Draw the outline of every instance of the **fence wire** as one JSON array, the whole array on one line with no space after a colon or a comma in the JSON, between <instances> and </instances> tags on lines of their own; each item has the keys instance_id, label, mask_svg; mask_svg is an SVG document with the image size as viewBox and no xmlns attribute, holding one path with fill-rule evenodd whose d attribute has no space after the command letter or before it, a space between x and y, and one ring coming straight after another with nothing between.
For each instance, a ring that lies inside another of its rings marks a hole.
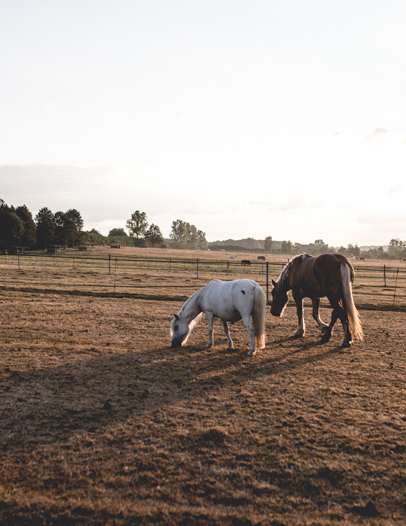
<instances>
[{"instance_id":1,"label":"fence wire","mask_svg":"<svg viewBox=\"0 0 406 526\"><path fill-rule=\"evenodd\" d=\"M266 291L269 300L272 279L276 280L287 262L286 258L282 258L278 261L250 261L244 264L244 260L223 260L163 257L135 257L76 253L50 255L46 254L10 255L0 255L0 266L3 270L0 284L0 288L50 288L55 291L64 290L90 291L104 293L126 293L140 296L150 290L162 294L165 289L165 297L177 296L176 291L180 289L192 292L212 279L238 279L244 277L257 281ZM359 307L367 306L406 308L406 266L404 262L386 264L364 263L355 267L356 275L353 290L355 301Z\"/></svg>"}]
</instances>

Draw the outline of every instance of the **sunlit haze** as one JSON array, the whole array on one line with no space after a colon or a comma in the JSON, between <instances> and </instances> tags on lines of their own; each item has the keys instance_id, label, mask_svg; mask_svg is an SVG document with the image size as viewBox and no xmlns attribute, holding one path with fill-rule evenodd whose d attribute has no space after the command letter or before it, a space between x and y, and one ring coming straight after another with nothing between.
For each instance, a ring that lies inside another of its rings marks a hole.
<instances>
[{"instance_id":1,"label":"sunlit haze","mask_svg":"<svg viewBox=\"0 0 406 526\"><path fill-rule=\"evenodd\" d=\"M173 220L187 221L206 233L207 241L252 237L308 243L320 238L330 245L382 245L397 237L406 240L406 67L406 3L402 1L361 1L244 0L118 0L24 1L2 2L0 22L0 72L0 196L8 205L27 205L34 216L42 206L55 211L77 208L83 217L85 230L96 229L106 236L113 227L123 228L135 209L146 212L149 223L157 224L168 238Z\"/></svg>"}]
</instances>

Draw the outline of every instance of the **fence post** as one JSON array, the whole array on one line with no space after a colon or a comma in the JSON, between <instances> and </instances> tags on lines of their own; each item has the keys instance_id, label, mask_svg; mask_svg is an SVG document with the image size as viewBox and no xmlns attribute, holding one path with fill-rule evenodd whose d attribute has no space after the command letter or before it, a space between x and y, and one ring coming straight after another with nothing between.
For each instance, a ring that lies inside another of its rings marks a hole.
<instances>
[{"instance_id":1,"label":"fence post","mask_svg":"<svg viewBox=\"0 0 406 526\"><path fill-rule=\"evenodd\" d=\"M267 304L269 300L269 263L267 260L266 265L266 294Z\"/></svg>"},{"instance_id":2,"label":"fence post","mask_svg":"<svg viewBox=\"0 0 406 526\"><path fill-rule=\"evenodd\" d=\"M19 249L17 249L18 251L18 270L20 270L20 254Z\"/></svg>"},{"instance_id":3,"label":"fence post","mask_svg":"<svg viewBox=\"0 0 406 526\"><path fill-rule=\"evenodd\" d=\"M109 275L111 275L111 255L109 252Z\"/></svg>"},{"instance_id":4,"label":"fence post","mask_svg":"<svg viewBox=\"0 0 406 526\"><path fill-rule=\"evenodd\" d=\"M197 278L199 278L199 260L197 257Z\"/></svg>"},{"instance_id":5,"label":"fence post","mask_svg":"<svg viewBox=\"0 0 406 526\"><path fill-rule=\"evenodd\" d=\"M387 283L386 285L386 265L384 265L384 285L386 288Z\"/></svg>"},{"instance_id":6,"label":"fence post","mask_svg":"<svg viewBox=\"0 0 406 526\"><path fill-rule=\"evenodd\" d=\"M397 289L398 276L399 272L399 267L397 270L396 277L395 288L393 302L393 306L395 305L395 301Z\"/></svg>"}]
</instances>

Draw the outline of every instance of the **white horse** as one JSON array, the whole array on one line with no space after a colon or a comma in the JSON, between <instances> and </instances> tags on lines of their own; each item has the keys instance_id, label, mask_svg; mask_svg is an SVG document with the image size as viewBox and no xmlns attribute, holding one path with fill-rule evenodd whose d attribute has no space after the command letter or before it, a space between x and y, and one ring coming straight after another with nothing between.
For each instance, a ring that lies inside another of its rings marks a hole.
<instances>
[{"instance_id":1,"label":"white horse","mask_svg":"<svg viewBox=\"0 0 406 526\"><path fill-rule=\"evenodd\" d=\"M260 285L252 280L242 279L227 282L214 280L191 296L182 307L178 314L174 315L170 330L172 347L178 348L185 344L193 328L201 319L203 312L208 322L209 340L206 349L213 345L213 321L215 317L221 318L228 343L228 350L234 349L229 330L228 322L234 322L242 319L250 338L250 349L247 355L252 356L257 350L265 348L265 315L266 299L265 294Z\"/></svg>"}]
</instances>

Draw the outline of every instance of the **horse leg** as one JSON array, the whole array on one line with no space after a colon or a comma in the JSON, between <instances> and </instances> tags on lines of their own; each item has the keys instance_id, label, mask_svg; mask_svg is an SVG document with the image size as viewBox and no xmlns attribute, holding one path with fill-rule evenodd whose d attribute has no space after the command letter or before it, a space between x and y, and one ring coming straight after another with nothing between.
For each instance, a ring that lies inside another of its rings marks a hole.
<instances>
[{"instance_id":1,"label":"horse leg","mask_svg":"<svg viewBox=\"0 0 406 526\"><path fill-rule=\"evenodd\" d=\"M213 322L214 318L213 314L209 312L205 312L206 318L208 323L208 327L209 339L208 343L205 348L208 349L212 347L213 343L213 332L214 334L213 326Z\"/></svg>"},{"instance_id":2,"label":"horse leg","mask_svg":"<svg viewBox=\"0 0 406 526\"><path fill-rule=\"evenodd\" d=\"M335 298L330 298L330 303L333 308L333 313L335 313L335 320L340 319L343 327L344 333L344 337L340 347L350 347L352 342L352 336L350 331L349 326L348 318L346 310L341 307L337 298L333 297Z\"/></svg>"},{"instance_id":3,"label":"horse leg","mask_svg":"<svg viewBox=\"0 0 406 526\"><path fill-rule=\"evenodd\" d=\"M349 344L345 344L347 330L346 332L345 322L348 327L348 319L345 312L340 305L336 297L329 297L330 304L333 310L330 323L328 327L322 329L323 336L321 340L323 344L329 341L332 335L335 322L340 319L343 325L345 336L341 346L349 346Z\"/></svg>"},{"instance_id":4,"label":"horse leg","mask_svg":"<svg viewBox=\"0 0 406 526\"><path fill-rule=\"evenodd\" d=\"M243 322L246 328L250 338L250 349L248 353L248 356L252 356L256 352L255 343L255 330L253 325L252 324L250 315L243 317Z\"/></svg>"},{"instance_id":5,"label":"horse leg","mask_svg":"<svg viewBox=\"0 0 406 526\"><path fill-rule=\"evenodd\" d=\"M227 350L234 350L233 342L230 335L229 326L227 322L228 321L223 321L223 325L225 333L227 337L228 342L228 346Z\"/></svg>"},{"instance_id":6,"label":"horse leg","mask_svg":"<svg viewBox=\"0 0 406 526\"><path fill-rule=\"evenodd\" d=\"M320 298L315 298L317 299L312 300L312 314L314 319L318 325L318 327L322 330L328 327L328 325L323 322L320 317L319 314Z\"/></svg>"},{"instance_id":7,"label":"horse leg","mask_svg":"<svg viewBox=\"0 0 406 526\"><path fill-rule=\"evenodd\" d=\"M338 317L337 313L334 307L333 308L333 312L332 312L330 324L328 326L322 327L322 334L321 343L327 343L331 338L333 330L334 325Z\"/></svg>"},{"instance_id":8,"label":"horse leg","mask_svg":"<svg viewBox=\"0 0 406 526\"><path fill-rule=\"evenodd\" d=\"M293 294L292 294L296 304L297 310L298 323L298 327L294 334L294 338L299 338L304 336L305 334L305 324L303 312L303 300L301 296L295 295L294 291Z\"/></svg>"},{"instance_id":9,"label":"horse leg","mask_svg":"<svg viewBox=\"0 0 406 526\"><path fill-rule=\"evenodd\" d=\"M347 311L345 306L345 302L343 299L343 305L344 309L339 306L340 311L339 315L343 328L344 332L344 336L343 340L341 344L341 347L350 347L352 343L353 340L351 332L349 327L349 323Z\"/></svg>"}]
</instances>

